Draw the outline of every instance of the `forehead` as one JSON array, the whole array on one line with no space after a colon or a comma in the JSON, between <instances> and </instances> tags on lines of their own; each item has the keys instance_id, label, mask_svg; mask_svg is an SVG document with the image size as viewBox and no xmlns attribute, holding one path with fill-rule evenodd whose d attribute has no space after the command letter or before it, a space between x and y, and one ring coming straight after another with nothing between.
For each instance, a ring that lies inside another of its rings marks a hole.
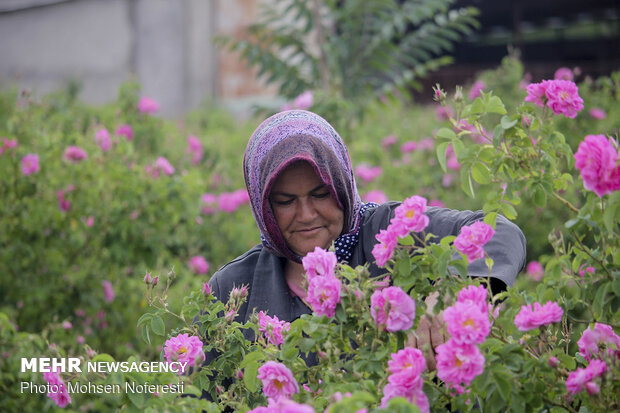
<instances>
[{"instance_id":1,"label":"forehead","mask_svg":"<svg viewBox=\"0 0 620 413\"><path fill-rule=\"evenodd\" d=\"M273 185L272 192L278 192L286 190L286 192L293 193L310 188L311 189L323 184L311 165L306 162L295 162L286 168L277 178Z\"/></svg>"}]
</instances>

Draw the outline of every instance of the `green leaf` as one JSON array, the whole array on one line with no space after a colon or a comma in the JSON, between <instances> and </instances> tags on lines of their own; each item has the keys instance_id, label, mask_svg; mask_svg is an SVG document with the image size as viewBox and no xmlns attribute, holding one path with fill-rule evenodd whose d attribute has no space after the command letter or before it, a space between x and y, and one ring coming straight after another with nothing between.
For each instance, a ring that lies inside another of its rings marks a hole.
<instances>
[{"instance_id":1,"label":"green leaf","mask_svg":"<svg viewBox=\"0 0 620 413\"><path fill-rule=\"evenodd\" d=\"M439 144L436 149L436 151L439 163L444 173L447 173L446 160L446 154L447 148L450 144L452 142L446 142Z\"/></svg>"},{"instance_id":2,"label":"green leaf","mask_svg":"<svg viewBox=\"0 0 620 413\"><path fill-rule=\"evenodd\" d=\"M258 388L258 384L257 371L259 367L258 362L252 362L244 368L243 381L245 385L250 392L256 392Z\"/></svg>"},{"instance_id":3,"label":"green leaf","mask_svg":"<svg viewBox=\"0 0 620 413\"><path fill-rule=\"evenodd\" d=\"M143 323L150 320L153 316L154 315L150 313L146 313L142 315L137 322L137 326L139 326Z\"/></svg>"},{"instance_id":4,"label":"green leaf","mask_svg":"<svg viewBox=\"0 0 620 413\"><path fill-rule=\"evenodd\" d=\"M472 198L474 198L475 194L474 191L473 184L470 172L470 168L462 167L460 173L461 187L466 194Z\"/></svg>"},{"instance_id":5,"label":"green leaf","mask_svg":"<svg viewBox=\"0 0 620 413\"><path fill-rule=\"evenodd\" d=\"M613 233L616 225L620 220L620 206L619 208L620 203L609 203L604 213L603 218L605 227L608 232Z\"/></svg>"},{"instance_id":6,"label":"green leaf","mask_svg":"<svg viewBox=\"0 0 620 413\"><path fill-rule=\"evenodd\" d=\"M438 130L435 136L435 138L441 138L449 140L454 140L457 138L455 133L452 129L446 128L445 127Z\"/></svg>"},{"instance_id":7,"label":"green leaf","mask_svg":"<svg viewBox=\"0 0 620 413\"><path fill-rule=\"evenodd\" d=\"M157 316L151 320L151 327L154 333L161 336L165 335L165 325L161 317Z\"/></svg>"},{"instance_id":8,"label":"green leaf","mask_svg":"<svg viewBox=\"0 0 620 413\"><path fill-rule=\"evenodd\" d=\"M496 224L497 216L498 216L497 212L490 212L485 216L484 221L487 224L495 228Z\"/></svg>"},{"instance_id":9,"label":"green leaf","mask_svg":"<svg viewBox=\"0 0 620 413\"><path fill-rule=\"evenodd\" d=\"M515 209L512 205L507 203L503 203L502 206L502 211L503 213L508 219L513 220L517 217L517 213Z\"/></svg>"},{"instance_id":10,"label":"green leaf","mask_svg":"<svg viewBox=\"0 0 620 413\"><path fill-rule=\"evenodd\" d=\"M517 124L517 120L512 120L507 116L503 116L501 119L501 125L503 129L509 129L513 127L513 126Z\"/></svg>"},{"instance_id":11,"label":"green leaf","mask_svg":"<svg viewBox=\"0 0 620 413\"><path fill-rule=\"evenodd\" d=\"M547 200L547 196L545 191L541 184L534 186L534 191L533 200L535 205L542 208L546 206Z\"/></svg>"},{"instance_id":12,"label":"green leaf","mask_svg":"<svg viewBox=\"0 0 620 413\"><path fill-rule=\"evenodd\" d=\"M411 246L415 244L413 237L409 234L403 238L400 238L398 241L399 244L405 246Z\"/></svg>"},{"instance_id":13,"label":"green leaf","mask_svg":"<svg viewBox=\"0 0 620 413\"><path fill-rule=\"evenodd\" d=\"M142 337L144 341L148 344L151 344L149 329L150 329L148 324L144 324L143 326L142 333Z\"/></svg>"},{"instance_id":14,"label":"green leaf","mask_svg":"<svg viewBox=\"0 0 620 413\"><path fill-rule=\"evenodd\" d=\"M99 354L92 359L92 361L98 363L98 362L113 363L115 360L112 356L106 353L101 353L103 354Z\"/></svg>"},{"instance_id":15,"label":"green leaf","mask_svg":"<svg viewBox=\"0 0 620 413\"><path fill-rule=\"evenodd\" d=\"M495 113L503 115L505 115L507 112L503 103L499 97L495 96L494 96L489 99L489 101L487 105L487 112L491 113Z\"/></svg>"},{"instance_id":16,"label":"green leaf","mask_svg":"<svg viewBox=\"0 0 620 413\"><path fill-rule=\"evenodd\" d=\"M472 176L475 181L481 184L487 184L491 183L491 179L490 172L488 168L485 164L481 163L475 163L472 168Z\"/></svg>"}]
</instances>

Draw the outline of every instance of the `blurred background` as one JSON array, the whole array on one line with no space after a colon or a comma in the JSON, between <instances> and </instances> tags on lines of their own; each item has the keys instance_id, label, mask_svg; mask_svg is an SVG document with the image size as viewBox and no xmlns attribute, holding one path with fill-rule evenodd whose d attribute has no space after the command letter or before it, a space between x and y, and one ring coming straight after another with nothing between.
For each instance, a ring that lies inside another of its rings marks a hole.
<instances>
[{"instance_id":1,"label":"blurred background","mask_svg":"<svg viewBox=\"0 0 620 413\"><path fill-rule=\"evenodd\" d=\"M132 79L141 84L143 93L161 103L161 116L179 116L207 101L215 101L241 113L254 104L277 99L277 89L257 79L257 68L250 68L236 53L215 46L214 41L219 35L240 39L246 36L245 28L257 20L262 4L278 4L275 0L0 0L0 83L18 85L44 94L74 81L80 85L80 98L87 103L99 104L113 101L121 84ZM469 82L480 71L494 67L511 51L518 50L526 72L535 81L551 76L558 67L565 66L595 77L606 75L620 67L620 0L506 0L500 1L458 0L453 8L473 6L479 10L479 28L454 45L450 54L454 63L442 68L413 93L419 101L431 99L430 86L438 82L448 87Z\"/></svg>"}]
</instances>

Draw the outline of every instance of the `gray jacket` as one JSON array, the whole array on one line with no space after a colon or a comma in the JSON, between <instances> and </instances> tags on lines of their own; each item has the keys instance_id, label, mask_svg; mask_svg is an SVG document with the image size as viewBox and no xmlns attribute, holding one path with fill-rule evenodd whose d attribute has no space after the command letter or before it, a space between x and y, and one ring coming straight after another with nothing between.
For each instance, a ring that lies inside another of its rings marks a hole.
<instances>
[{"instance_id":1,"label":"gray jacket","mask_svg":"<svg viewBox=\"0 0 620 413\"><path fill-rule=\"evenodd\" d=\"M271 316L276 315L280 320L293 321L302 315L312 312L299 298L292 296L283 274L284 258L277 257L263 249L262 245L258 245L221 268L214 274L209 283L214 295L224 302L228 300L230 292L233 288L248 285L248 299L239 312L238 322L246 322L254 310L267 312ZM498 216L495 235L483 248L494 261L492 272L492 288L505 288L505 285L512 286L519 272L524 268L526 260L526 242L522 230L502 216ZM370 263L370 271L373 276L383 275L386 271L375 265L372 250L377 241L374 236L382 229L386 229L394 215L394 210L400 203L390 202L366 211L362 218L358 243L354 250L349 264L353 267ZM481 211L460 211L443 208L430 207L427 212L430 222L424 232L436 235L436 242L447 235L458 235L461 227L483 219L484 215ZM468 274L473 277L480 276L486 277L489 273L484 260L477 260L468 267Z\"/></svg>"}]
</instances>

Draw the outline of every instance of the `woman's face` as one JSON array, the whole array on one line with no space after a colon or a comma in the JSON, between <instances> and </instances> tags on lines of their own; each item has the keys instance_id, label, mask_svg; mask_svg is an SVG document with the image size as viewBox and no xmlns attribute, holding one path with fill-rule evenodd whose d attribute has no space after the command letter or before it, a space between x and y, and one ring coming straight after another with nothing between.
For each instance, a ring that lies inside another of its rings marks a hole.
<instances>
[{"instance_id":1,"label":"woman's face","mask_svg":"<svg viewBox=\"0 0 620 413\"><path fill-rule=\"evenodd\" d=\"M289 248L294 252L302 257L314 250L316 246L327 249L331 244L341 233L343 229L344 215L328 188L315 173L311 165L306 162L296 162L286 169L278 176L271 191L270 198L271 205L280 230Z\"/></svg>"}]
</instances>

